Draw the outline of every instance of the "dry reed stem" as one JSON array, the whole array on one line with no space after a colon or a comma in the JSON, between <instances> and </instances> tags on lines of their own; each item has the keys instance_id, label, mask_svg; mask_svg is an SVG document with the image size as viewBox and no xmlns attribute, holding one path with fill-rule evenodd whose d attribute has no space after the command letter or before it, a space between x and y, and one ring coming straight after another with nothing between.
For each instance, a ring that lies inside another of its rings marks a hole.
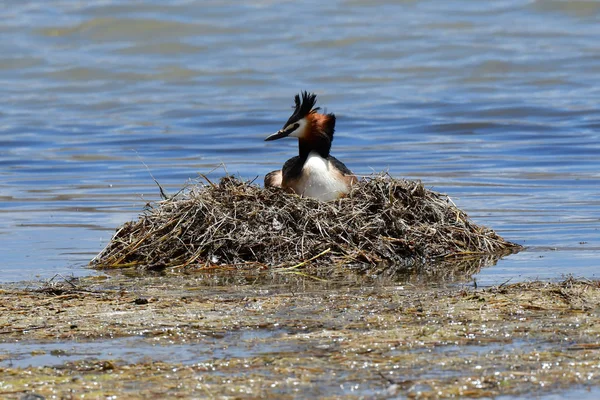
<instances>
[{"instance_id":1,"label":"dry reed stem","mask_svg":"<svg viewBox=\"0 0 600 400\"><path fill-rule=\"evenodd\" d=\"M519 250L519 245L506 241L492 230L476 224L446 196L427 189L420 182L394 179L385 173L362 179L346 197L330 203L304 198L275 189L265 189L229 176L222 178L220 183L198 184L186 192L150 205L136 221L129 222L120 227L107 247L90 262L95 268L120 268L134 265L150 269L197 266L203 268L242 266L251 265L255 267L271 266L280 270L305 266L353 267L363 271L375 268L397 270L438 260L451 260L505 254Z\"/></svg>"}]
</instances>

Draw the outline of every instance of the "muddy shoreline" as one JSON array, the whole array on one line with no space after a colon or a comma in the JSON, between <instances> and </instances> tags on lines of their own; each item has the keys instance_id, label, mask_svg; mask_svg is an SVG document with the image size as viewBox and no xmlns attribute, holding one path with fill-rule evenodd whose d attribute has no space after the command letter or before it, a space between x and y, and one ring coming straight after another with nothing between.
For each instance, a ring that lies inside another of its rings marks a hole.
<instances>
[{"instance_id":1,"label":"muddy shoreline","mask_svg":"<svg viewBox=\"0 0 600 400\"><path fill-rule=\"evenodd\" d=\"M382 398L400 396L423 398L541 394L566 389L597 387L600 383L600 281L568 279L559 283L533 282L478 289L460 285L427 285L369 281L362 285L334 285L294 276L279 281L252 283L248 278L214 279L208 275L128 277L120 274L106 276L55 280L50 283L33 283L28 286L0 285L0 343L5 346L0 355L0 397L12 399L31 392L50 398L104 398L112 395L118 398L271 398L314 397ZM93 349L101 344L105 350L78 355L74 348ZM124 337L129 351L122 351ZM26 344L26 354L18 349ZM48 344L59 346L48 351Z\"/></svg>"}]
</instances>

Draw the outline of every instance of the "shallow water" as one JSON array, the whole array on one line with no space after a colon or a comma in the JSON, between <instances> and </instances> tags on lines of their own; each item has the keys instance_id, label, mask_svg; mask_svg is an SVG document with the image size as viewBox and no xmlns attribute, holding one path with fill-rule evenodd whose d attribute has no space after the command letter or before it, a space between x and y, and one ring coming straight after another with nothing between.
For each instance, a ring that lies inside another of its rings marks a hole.
<instances>
[{"instance_id":1,"label":"shallow water","mask_svg":"<svg viewBox=\"0 0 600 400\"><path fill-rule=\"evenodd\" d=\"M200 366L206 368L204 374L222 375L224 378L232 375L232 371L221 371L214 366L219 361L224 362L235 358L247 359L250 366L254 357L277 357L291 353L307 355L313 354L317 359L320 353L331 351L328 347L300 339L290 339L285 337L288 333L283 330L244 330L237 332L231 332L221 337L206 337L194 343L176 344L155 343L152 338L132 337L90 341L66 341L43 343L30 342L0 343L0 367L15 368L42 367L54 367L69 370L68 363L76 362L93 364L105 360L122 365L157 361L174 364L174 372L182 365ZM512 342L500 344L494 343L466 346L446 346L408 351L429 359L433 353L441 358L450 359L454 356L468 361L476 357L493 357L499 352L505 357L517 357L530 351L552 350L552 345L516 340ZM392 398L397 398L393 394L398 395L399 385L390 385L388 389L381 390L381 383L367 382L352 384L338 384L336 380L325 379L319 386L331 395L347 395ZM543 391L543 398L554 399L570 398L587 399L596 399L600 393L598 387L581 385L568 390ZM450 374L458 379L466 373L459 370L453 372L417 369L407 374L402 369L396 374L392 374L391 378L404 380L434 379ZM407 392L417 396L422 392L430 392L432 388L427 385L413 384ZM495 397L501 399L521 398L513 395L503 395ZM343 376L343 372L334 369L333 374L340 380ZM548 381L541 376L542 382ZM543 383L539 389L545 389Z\"/></svg>"},{"instance_id":2,"label":"shallow water","mask_svg":"<svg viewBox=\"0 0 600 400\"><path fill-rule=\"evenodd\" d=\"M189 344L174 344L156 343L151 339L143 339L139 337L116 338L89 342L81 341L65 341L44 343L30 342L0 343L1 366L16 368L25 368L31 366L57 366L69 362L83 360L89 361L96 360L118 360L125 363L137 363L149 360L186 364L194 364L208 362L215 359L242 358L248 358L262 354L275 354L287 351L306 351L304 349L278 344L276 339L285 333L278 331L256 330L227 333L220 338L207 337L197 343Z\"/></svg>"},{"instance_id":3,"label":"shallow water","mask_svg":"<svg viewBox=\"0 0 600 400\"><path fill-rule=\"evenodd\" d=\"M480 285L537 278L555 279L567 274L598 279L600 259L600 41L600 3L584 1L383 1L341 0L324 4L208 2L191 1L131 3L107 0L100 2L10 2L0 7L0 84L3 100L0 110L0 231L2 258L0 281L5 282L64 274L90 274L84 265L107 243L116 226L136 216L147 201L159 198L149 172L172 193L200 171L216 178L224 173L215 167L224 162L228 171L252 179L278 167L296 151L293 140L265 143L262 139L288 119L294 93L306 88L319 94L320 105L339 116L333 153L359 175L388 169L393 176L422 180L427 186L448 194L476 220L529 248L476 275Z\"/></svg>"}]
</instances>

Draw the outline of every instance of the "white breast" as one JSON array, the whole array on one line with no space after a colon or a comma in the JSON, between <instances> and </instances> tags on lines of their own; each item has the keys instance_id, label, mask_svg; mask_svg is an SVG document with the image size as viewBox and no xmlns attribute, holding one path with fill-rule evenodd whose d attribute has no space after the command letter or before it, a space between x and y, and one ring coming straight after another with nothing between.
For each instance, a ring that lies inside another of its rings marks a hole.
<instances>
[{"instance_id":1,"label":"white breast","mask_svg":"<svg viewBox=\"0 0 600 400\"><path fill-rule=\"evenodd\" d=\"M336 199L342 194L347 193L349 189L341 173L334 169L329 160L322 158L317 152L311 152L303 166L302 175L298 181L297 185L294 189L297 193L307 197L315 198L324 201L328 201Z\"/></svg>"}]
</instances>

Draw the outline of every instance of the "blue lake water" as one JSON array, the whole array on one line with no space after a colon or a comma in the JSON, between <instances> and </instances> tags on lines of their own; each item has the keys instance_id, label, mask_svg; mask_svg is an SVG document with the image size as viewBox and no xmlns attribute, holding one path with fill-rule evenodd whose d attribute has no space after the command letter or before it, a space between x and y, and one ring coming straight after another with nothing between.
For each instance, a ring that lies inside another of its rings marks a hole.
<instances>
[{"instance_id":1,"label":"blue lake water","mask_svg":"<svg viewBox=\"0 0 600 400\"><path fill-rule=\"evenodd\" d=\"M600 273L600 1L403 1L257 2L243 5L235 1L55 2L35 1L0 4L0 190L0 281L7 282L65 274L91 274L85 265L105 245L118 225L137 216L146 202L157 199L159 193L145 165L165 188L173 193L199 172L218 179L225 171L214 168L223 163L229 172L251 179L278 168L297 151L293 140L264 143L263 138L281 127L290 115L294 95L302 89L317 92L320 105L339 117L333 153L359 175L387 169L394 176L422 180L427 187L449 194L474 220L529 248L481 271L476 277L479 285L536 278L557 279L567 274L599 279Z\"/></svg>"}]
</instances>

